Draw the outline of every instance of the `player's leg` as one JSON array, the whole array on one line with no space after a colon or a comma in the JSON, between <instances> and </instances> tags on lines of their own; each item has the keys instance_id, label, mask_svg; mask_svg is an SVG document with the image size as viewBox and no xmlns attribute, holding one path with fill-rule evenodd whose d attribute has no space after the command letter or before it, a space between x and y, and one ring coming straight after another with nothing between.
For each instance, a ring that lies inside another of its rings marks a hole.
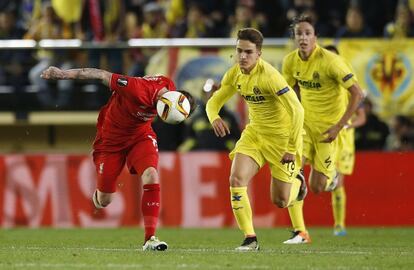
<instances>
[{"instance_id":1,"label":"player's leg","mask_svg":"<svg viewBox=\"0 0 414 270\"><path fill-rule=\"evenodd\" d=\"M113 195L116 190L116 182L117 178L124 166L125 162L125 155L121 153L98 152L94 151L93 155L97 176L97 188L92 196L92 200L94 204L95 208L100 209L105 207L109 205L113 199Z\"/></svg>"},{"instance_id":2,"label":"player's leg","mask_svg":"<svg viewBox=\"0 0 414 270\"><path fill-rule=\"evenodd\" d=\"M328 181L329 177L323 173L317 170L313 167L312 166L309 179L310 189L313 193L318 194L326 190L326 189L328 185Z\"/></svg>"},{"instance_id":3,"label":"player's leg","mask_svg":"<svg viewBox=\"0 0 414 270\"><path fill-rule=\"evenodd\" d=\"M159 251L166 250L169 246L164 242L159 240L156 236L156 229L158 221L160 209L160 186L159 175L157 171L158 161L158 151L155 134L149 134L140 141L135 144L129 152L127 158L127 164L130 169L131 173L135 173L141 176L142 186L143 191L141 201L141 207L144 223L145 232L143 250Z\"/></svg>"},{"instance_id":4,"label":"player's leg","mask_svg":"<svg viewBox=\"0 0 414 270\"><path fill-rule=\"evenodd\" d=\"M337 188L332 192L332 204L334 220L334 235L339 236L345 236L346 234L345 224L346 210L346 195L344 181L346 175L351 175L353 172L355 161L354 129L346 129L341 131L338 138L338 155L337 169L340 175Z\"/></svg>"},{"instance_id":5,"label":"player's leg","mask_svg":"<svg viewBox=\"0 0 414 270\"><path fill-rule=\"evenodd\" d=\"M240 229L244 233L245 239L241 246L236 249L242 251L258 250L259 248L255 231L253 225L253 220L252 211L247 191L247 187L251 178L257 173L260 167L251 157L241 153L236 153L233 160L231 169L230 182L231 204L235 218Z\"/></svg>"},{"instance_id":6,"label":"player's leg","mask_svg":"<svg viewBox=\"0 0 414 270\"><path fill-rule=\"evenodd\" d=\"M160 203L161 199L160 194L160 186L158 173L155 167L149 167L142 173L141 177L143 185L143 191L141 203L141 208L144 220L145 233L144 238L145 242L142 250L151 250L162 251L167 249L168 247L167 243L158 239L155 235L159 216L160 208Z\"/></svg>"},{"instance_id":7,"label":"player's leg","mask_svg":"<svg viewBox=\"0 0 414 270\"><path fill-rule=\"evenodd\" d=\"M299 200L298 199L299 190L301 185L301 181L295 177L292 181L292 183L288 183L284 181L278 179L272 178L271 191L272 202L281 207L288 207L290 217L293 228L293 233L291 238L282 243L289 244L299 244L310 243L311 241L310 237L306 229L303 214L303 199Z\"/></svg>"},{"instance_id":8,"label":"player's leg","mask_svg":"<svg viewBox=\"0 0 414 270\"><path fill-rule=\"evenodd\" d=\"M338 175L336 169L336 161L338 140L334 140L333 142L329 143L323 143L317 142L315 145L315 154L313 162L309 179L310 187L311 191L316 194L320 193L324 191L332 191L336 188L338 180Z\"/></svg>"},{"instance_id":9,"label":"player's leg","mask_svg":"<svg viewBox=\"0 0 414 270\"><path fill-rule=\"evenodd\" d=\"M160 186L158 173L155 167L148 167L142 173L141 177L143 188L141 203L141 208L144 220L145 232L145 241L146 241L155 235L156 228L158 221L160 209Z\"/></svg>"},{"instance_id":10,"label":"player's leg","mask_svg":"<svg viewBox=\"0 0 414 270\"><path fill-rule=\"evenodd\" d=\"M282 243L287 244L298 244L311 243L311 239L309 234L306 229L303 212L304 199L307 194L307 187L303 168L303 164L302 167L298 173L296 177L301 183L297 198L297 200L292 202L288 207L288 210L293 230L292 231L292 236L287 240ZM305 157L301 158L304 165L306 161L306 158Z\"/></svg>"},{"instance_id":11,"label":"player's leg","mask_svg":"<svg viewBox=\"0 0 414 270\"><path fill-rule=\"evenodd\" d=\"M304 218L303 211L304 199L307 194L307 187L304 172L304 165L306 162L306 158L302 156L302 164L301 168L296 177L300 182L300 186L298 194L296 201L291 202L288 207L288 210L293 230L292 231L292 236L287 240L282 243L286 244L300 244L311 243L311 239L309 234L306 228Z\"/></svg>"},{"instance_id":12,"label":"player's leg","mask_svg":"<svg viewBox=\"0 0 414 270\"><path fill-rule=\"evenodd\" d=\"M306 181L304 173L304 167L307 161L312 164L313 160L314 150L311 136L309 131L304 137L303 150L303 154L301 164L301 168L296 177L301 181L301 185L299 191L297 200L291 203L288 208L289 215L291 220L292 228L292 236L287 240L282 243L286 244L297 244L310 243L311 239L307 230L306 229L303 212L304 199L307 194L307 188Z\"/></svg>"},{"instance_id":13,"label":"player's leg","mask_svg":"<svg viewBox=\"0 0 414 270\"><path fill-rule=\"evenodd\" d=\"M339 236L345 236L346 234L345 226L346 208L346 194L344 186L344 182L345 176L346 175L340 174L338 184L336 189L331 193L334 222L334 235Z\"/></svg>"},{"instance_id":14,"label":"player's leg","mask_svg":"<svg viewBox=\"0 0 414 270\"><path fill-rule=\"evenodd\" d=\"M255 231L253 225L253 219L251 207L247 191L247 187L251 179L264 164L264 158L260 151L259 152L261 141L260 136L255 130L248 126L243 132L241 137L237 143L234 149L229 156L232 161L231 171L229 180L230 182L230 200L234 215L240 229L244 233L245 238L241 246L235 249L239 251L254 251L259 249L259 247Z\"/></svg>"},{"instance_id":15,"label":"player's leg","mask_svg":"<svg viewBox=\"0 0 414 270\"><path fill-rule=\"evenodd\" d=\"M281 165L275 165L278 167L287 167L286 169L280 170L280 168L277 176L274 172L273 174L274 165L270 165L272 172L272 178L270 191L271 191L271 202L280 208L286 208L298 199L299 190L302 182L294 175L298 174L297 169L295 169L295 162L290 162L292 163Z\"/></svg>"},{"instance_id":16,"label":"player's leg","mask_svg":"<svg viewBox=\"0 0 414 270\"><path fill-rule=\"evenodd\" d=\"M271 189L271 199L273 203L282 208L288 207L289 212L294 230L294 234L293 237L283 243L310 243L310 238L306 230L302 209L304 196L306 196L306 192L301 194L300 191L304 184L306 190L306 184L303 179L300 179L300 174L302 154L302 149L298 149L295 161L287 164L281 164L280 161L285 153L284 147L277 146L279 145L285 145L282 139L278 138L276 142L272 142L269 140L270 144L266 146L265 150L263 152L269 164L272 176Z\"/></svg>"},{"instance_id":17,"label":"player's leg","mask_svg":"<svg viewBox=\"0 0 414 270\"><path fill-rule=\"evenodd\" d=\"M297 198L301 182L297 179L294 179L292 183L288 183L278 179L274 178L272 178L271 185L271 200L273 204L280 208L285 208L292 204Z\"/></svg>"},{"instance_id":18,"label":"player's leg","mask_svg":"<svg viewBox=\"0 0 414 270\"><path fill-rule=\"evenodd\" d=\"M303 166L298 172L296 177L300 182L300 186L297 198L298 201L303 201L306 196L308 192L308 190L305 175ZM303 161L306 162L306 158L303 159Z\"/></svg>"},{"instance_id":19,"label":"player's leg","mask_svg":"<svg viewBox=\"0 0 414 270\"><path fill-rule=\"evenodd\" d=\"M97 189L93 192L92 201L96 209L100 209L104 208L108 205L109 205L113 198L113 193L110 193L102 192Z\"/></svg>"},{"instance_id":20,"label":"player's leg","mask_svg":"<svg viewBox=\"0 0 414 270\"><path fill-rule=\"evenodd\" d=\"M313 158L315 154L315 152L313 140L311 136L311 132L308 130L305 135L303 141L303 149L301 159L301 164L300 169L296 177L301 181L301 185L299 191L298 197L298 201L299 201L303 200L306 196L308 191L304 170L304 168L307 162L310 164L313 164ZM291 209L288 211L291 212Z\"/></svg>"},{"instance_id":21,"label":"player's leg","mask_svg":"<svg viewBox=\"0 0 414 270\"><path fill-rule=\"evenodd\" d=\"M306 228L304 219L303 210L304 201L303 200L301 201L296 201L292 203L293 204L288 207L289 214L293 228L292 235L289 239L283 242L285 244L302 244L311 243L311 239L309 234Z\"/></svg>"},{"instance_id":22,"label":"player's leg","mask_svg":"<svg viewBox=\"0 0 414 270\"><path fill-rule=\"evenodd\" d=\"M289 239L283 242L285 244L299 244L310 243L311 239L306 229L305 224L303 213L303 197L299 197L299 191L302 185L302 181L296 176L289 179L281 180L273 178L271 186L272 194L272 201L280 207L288 207L289 214L293 228L292 235ZM292 175L297 175L297 170L293 169L291 163L287 167L292 169L287 169L288 172L291 171ZM279 203L282 201L288 203ZM289 184L288 180L291 182Z\"/></svg>"}]
</instances>

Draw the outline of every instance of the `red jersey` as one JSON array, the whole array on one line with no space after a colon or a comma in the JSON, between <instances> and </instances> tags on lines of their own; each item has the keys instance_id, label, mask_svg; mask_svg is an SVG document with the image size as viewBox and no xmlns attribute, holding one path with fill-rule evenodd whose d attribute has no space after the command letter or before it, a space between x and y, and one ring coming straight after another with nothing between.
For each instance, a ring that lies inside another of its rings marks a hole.
<instances>
[{"instance_id":1,"label":"red jersey","mask_svg":"<svg viewBox=\"0 0 414 270\"><path fill-rule=\"evenodd\" d=\"M151 125L152 120L156 115L156 105L158 92L165 87L169 90L176 90L175 85L171 80L163 76L141 77L132 77L116 74L112 74L110 84L110 88L113 92L107 104L100 111L97 124L97 134L93 146L94 150L114 152L124 150L131 146L144 136L149 135L154 135Z\"/></svg>"}]
</instances>

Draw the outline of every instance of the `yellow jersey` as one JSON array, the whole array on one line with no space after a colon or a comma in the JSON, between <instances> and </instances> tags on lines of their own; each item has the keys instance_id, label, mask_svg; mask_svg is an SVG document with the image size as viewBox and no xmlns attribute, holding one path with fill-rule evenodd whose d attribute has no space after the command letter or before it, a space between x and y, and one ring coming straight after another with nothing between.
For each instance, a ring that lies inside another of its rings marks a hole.
<instances>
[{"instance_id":1,"label":"yellow jersey","mask_svg":"<svg viewBox=\"0 0 414 270\"><path fill-rule=\"evenodd\" d=\"M301 60L298 49L290 53L284 58L282 72L285 78L290 86L298 85L300 90L301 102L305 110L305 125L309 126L328 127L337 123L343 115L346 110L347 104L344 100L345 97L343 93L341 87L347 89L355 83L356 79L350 67L343 58L317 45L308 60Z\"/></svg>"},{"instance_id":2,"label":"yellow jersey","mask_svg":"<svg viewBox=\"0 0 414 270\"><path fill-rule=\"evenodd\" d=\"M260 134L273 136L276 135L289 137L289 145L287 151L290 153L296 153L297 149L301 148L303 122L304 116L304 110L295 93L288 85L286 81L277 70L264 60L259 59L255 67L251 70L250 74L243 74L238 64L236 64L227 71L222 80L220 89L216 91L207 103L206 110L210 123L219 118L218 112L228 99L232 97L235 93L239 93L248 105L250 126L254 128Z\"/></svg>"}]
</instances>

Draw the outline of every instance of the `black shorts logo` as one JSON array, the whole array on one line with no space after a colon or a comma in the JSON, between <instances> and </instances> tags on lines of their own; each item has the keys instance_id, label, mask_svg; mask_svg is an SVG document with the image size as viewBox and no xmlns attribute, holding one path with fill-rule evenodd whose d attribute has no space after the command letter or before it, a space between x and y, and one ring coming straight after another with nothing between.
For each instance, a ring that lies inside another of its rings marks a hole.
<instances>
[{"instance_id":1,"label":"black shorts logo","mask_svg":"<svg viewBox=\"0 0 414 270\"><path fill-rule=\"evenodd\" d=\"M330 155L325 161L326 167L327 168L329 168L332 162L331 159Z\"/></svg>"},{"instance_id":2,"label":"black shorts logo","mask_svg":"<svg viewBox=\"0 0 414 270\"><path fill-rule=\"evenodd\" d=\"M117 85L121 87L126 87L128 84L128 80L125 78L119 78L117 81Z\"/></svg>"}]
</instances>

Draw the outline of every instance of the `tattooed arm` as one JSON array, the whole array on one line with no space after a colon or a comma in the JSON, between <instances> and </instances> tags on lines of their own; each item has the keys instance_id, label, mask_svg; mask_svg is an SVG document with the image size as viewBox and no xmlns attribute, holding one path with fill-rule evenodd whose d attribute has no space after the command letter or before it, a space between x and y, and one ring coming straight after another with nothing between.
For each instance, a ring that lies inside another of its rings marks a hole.
<instances>
[{"instance_id":1,"label":"tattooed arm","mask_svg":"<svg viewBox=\"0 0 414 270\"><path fill-rule=\"evenodd\" d=\"M42 72L41 78L49 80L72 80L79 79L77 80L95 79L100 80L104 85L109 87L111 77L112 73L104 70L92 68L84 68L76 69L62 70L56 67L51 66Z\"/></svg>"}]
</instances>

